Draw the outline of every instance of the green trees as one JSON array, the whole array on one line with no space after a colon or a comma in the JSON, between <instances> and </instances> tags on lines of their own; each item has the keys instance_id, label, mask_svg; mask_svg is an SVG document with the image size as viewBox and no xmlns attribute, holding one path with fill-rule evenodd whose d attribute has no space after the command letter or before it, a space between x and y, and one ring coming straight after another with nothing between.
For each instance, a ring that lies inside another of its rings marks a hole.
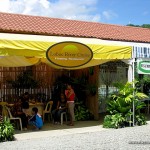
<instances>
[{"instance_id":1,"label":"green trees","mask_svg":"<svg viewBox=\"0 0 150 150\"><path fill-rule=\"evenodd\" d=\"M146 28L150 28L150 24L137 25L131 24L127 24L127 26L129 26L139 27Z\"/></svg>"}]
</instances>

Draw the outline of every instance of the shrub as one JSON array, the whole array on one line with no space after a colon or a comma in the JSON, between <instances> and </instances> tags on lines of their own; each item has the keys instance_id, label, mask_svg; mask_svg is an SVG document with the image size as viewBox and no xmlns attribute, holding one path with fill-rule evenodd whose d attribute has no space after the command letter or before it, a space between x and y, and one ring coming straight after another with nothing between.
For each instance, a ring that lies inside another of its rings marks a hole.
<instances>
[{"instance_id":1,"label":"shrub","mask_svg":"<svg viewBox=\"0 0 150 150\"><path fill-rule=\"evenodd\" d=\"M134 123L130 120L133 118L133 103L134 101L135 108L134 113L135 111L135 123L138 125L142 125L146 124L146 118L141 114L141 110L145 105L143 101L142 103L139 99L147 98L147 95L143 94L145 93L138 92L134 87L133 89L132 83L127 82L125 85L122 83L116 83L115 86L117 87L118 91L111 95L108 100L107 106L107 110L109 114L104 120L103 127L116 128L128 126L132 123ZM134 92L134 96L133 94Z\"/></svg>"},{"instance_id":2,"label":"shrub","mask_svg":"<svg viewBox=\"0 0 150 150\"><path fill-rule=\"evenodd\" d=\"M140 126L143 125L147 124L146 119L146 117L144 115L140 114L135 116L135 120L136 124Z\"/></svg>"},{"instance_id":3,"label":"shrub","mask_svg":"<svg viewBox=\"0 0 150 150\"><path fill-rule=\"evenodd\" d=\"M14 139L14 128L12 124L11 124L9 119L5 117L3 122L0 123L0 142L9 141L15 140Z\"/></svg>"},{"instance_id":4,"label":"shrub","mask_svg":"<svg viewBox=\"0 0 150 150\"><path fill-rule=\"evenodd\" d=\"M106 115L104 119L103 126L105 128L115 128L114 124L112 124L112 115Z\"/></svg>"},{"instance_id":5,"label":"shrub","mask_svg":"<svg viewBox=\"0 0 150 150\"><path fill-rule=\"evenodd\" d=\"M120 127L124 127L125 118L121 115L123 114L117 113L114 115L106 115L104 119L103 127L106 128L116 128L116 129Z\"/></svg>"},{"instance_id":6,"label":"shrub","mask_svg":"<svg viewBox=\"0 0 150 150\"><path fill-rule=\"evenodd\" d=\"M82 102L78 103L77 107L76 105L75 107L75 119L78 121L92 120L94 117L90 112L83 104Z\"/></svg>"}]
</instances>

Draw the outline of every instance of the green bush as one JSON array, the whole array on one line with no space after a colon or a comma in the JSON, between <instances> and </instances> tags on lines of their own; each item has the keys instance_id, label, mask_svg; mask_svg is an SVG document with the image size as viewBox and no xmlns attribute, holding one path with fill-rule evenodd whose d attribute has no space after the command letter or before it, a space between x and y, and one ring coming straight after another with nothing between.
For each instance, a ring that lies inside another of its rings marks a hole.
<instances>
[{"instance_id":1,"label":"green bush","mask_svg":"<svg viewBox=\"0 0 150 150\"><path fill-rule=\"evenodd\" d=\"M104 119L103 126L105 128L115 128L115 126L116 125L112 124L112 115L106 115Z\"/></svg>"},{"instance_id":2,"label":"green bush","mask_svg":"<svg viewBox=\"0 0 150 150\"><path fill-rule=\"evenodd\" d=\"M142 114L137 115L135 116L135 120L136 124L140 126L143 125L147 124L146 119L146 117Z\"/></svg>"},{"instance_id":3,"label":"green bush","mask_svg":"<svg viewBox=\"0 0 150 150\"><path fill-rule=\"evenodd\" d=\"M14 139L14 128L12 124L11 124L9 119L5 117L3 122L0 123L0 142L9 141L15 140Z\"/></svg>"},{"instance_id":4,"label":"green bush","mask_svg":"<svg viewBox=\"0 0 150 150\"><path fill-rule=\"evenodd\" d=\"M75 110L75 118L77 121L81 121L90 120L94 118L92 114L90 112L85 106L86 105L81 104L83 103L81 102L77 104L76 103Z\"/></svg>"},{"instance_id":5,"label":"green bush","mask_svg":"<svg viewBox=\"0 0 150 150\"><path fill-rule=\"evenodd\" d=\"M123 115L119 113L114 114L116 115L106 115L104 119L103 127L106 128L115 128L124 127L125 117L121 116Z\"/></svg>"},{"instance_id":6,"label":"green bush","mask_svg":"<svg viewBox=\"0 0 150 150\"><path fill-rule=\"evenodd\" d=\"M117 87L118 91L112 94L109 98L107 104L107 110L109 114L109 115L105 117L103 125L103 127L110 128L116 128L128 126L132 123L134 123L130 120L133 119L133 112L132 114L133 108L133 101L135 105L135 123L138 125L142 125L146 124L146 118L142 115L140 110L145 106L144 102L142 102L138 99L148 98L146 97L148 96L143 93L139 92L134 88L133 89L132 83L127 82L125 85L122 83L116 83L115 86ZM134 92L134 96L133 94Z\"/></svg>"}]
</instances>

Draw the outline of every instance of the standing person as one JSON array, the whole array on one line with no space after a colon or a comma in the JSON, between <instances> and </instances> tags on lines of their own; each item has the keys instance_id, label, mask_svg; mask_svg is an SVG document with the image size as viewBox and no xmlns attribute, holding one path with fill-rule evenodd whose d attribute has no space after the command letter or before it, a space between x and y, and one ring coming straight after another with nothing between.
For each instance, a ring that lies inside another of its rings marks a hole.
<instances>
[{"instance_id":1,"label":"standing person","mask_svg":"<svg viewBox=\"0 0 150 150\"><path fill-rule=\"evenodd\" d=\"M29 102L29 93L27 92L26 91L21 99L22 105L22 110L26 115L27 116L28 116Z\"/></svg>"},{"instance_id":2,"label":"standing person","mask_svg":"<svg viewBox=\"0 0 150 150\"><path fill-rule=\"evenodd\" d=\"M29 120L29 124L33 126L34 128L34 130L38 130L42 128L43 124L43 122L41 116L38 112L38 108L37 107L33 107L32 110L32 116Z\"/></svg>"},{"instance_id":3,"label":"standing person","mask_svg":"<svg viewBox=\"0 0 150 150\"><path fill-rule=\"evenodd\" d=\"M28 117L29 105L29 93L27 92L25 92L21 98L21 110L22 112L20 116L22 121L23 130L27 130L28 121Z\"/></svg>"},{"instance_id":4,"label":"standing person","mask_svg":"<svg viewBox=\"0 0 150 150\"><path fill-rule=\"evenodd\" d=\"M74 107L75 93L71 85L72 84L67 84L67 89L65 90L65 94L67 99L68 109L70 117L70 123L67 125L74 126L75 117L74 114Z\"/></svg>"},{"instance_id":5,"label":"standing person","mask_svg":"<svg viewBox=\"0 0 150 150\"><path fill-rule=\"evenodd\" d=\"M52 115L54 120L54 124L60 124L61 113L65 112L67 107L67 101L64 93L61 93L60 98L60 99L57 104L57 108L56 109L52 111Z\"/></svg>"}]
</instances>

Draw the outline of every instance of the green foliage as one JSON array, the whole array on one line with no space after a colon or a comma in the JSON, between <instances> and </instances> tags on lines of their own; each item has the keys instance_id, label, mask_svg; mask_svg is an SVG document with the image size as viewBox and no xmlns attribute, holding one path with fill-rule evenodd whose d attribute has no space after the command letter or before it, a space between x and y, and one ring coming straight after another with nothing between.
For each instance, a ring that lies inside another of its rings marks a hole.
<instances>
[{"instance_id":1,"label":"green foliage","mask_svg":"<svg viewBox=\"0 0 150 150\"><path fill-rule=\"evenodd\" d=\"M82 102L78 102L80 103L76 104L75 109L75 119L78 121L82 121L89 120L93 119L93 116L90 112L85 106L85 104L84 106Z\"/></svg>"},{"instance_id":2,"label":"green foliage","mask_svg":"<svg viewBox=\"0 0 150 150\"><path fill-rule=\"evenodd\" d=\"M149 84L150 84L150 76L148 75L144 75L143 78L143 82Z\"/></svg>"},{"instance_id":3,"label":"green foliage","mask_svg":"<svg viewBox=\"0 0 150 150\"><path fill-rule=\"evenodd\" d=\"M118 128L122 126L125 120L125 119L122 115L121 113L116 113L116 114L111 116L112 122L112 124L116 127L114 128Z\"/></svg>"},{"instance_id":4,"label":"green foliage","mask_svg":"<svg viewBox=\"0 0 150 150\"><path fill-rule=\"evenodd\" d=\"M9 119L5 117L3 122L0 123L0 142L9 141L15 140L14 139L14 128L12 124L11 124Z\"/></svg>"},{"instance_id":5,"label":"green foliage","mask_svg":"<svg viewBox=\"0 0 150 150\"><path fill-rule=\"evenodd\" d=\"M125 119L122 115L121 113L117 113L113 115L106 115L104 119L104 123L103 126L105 128L117 128L125 126L124 125Z\"/></svg>"},{"instance_id":6,"label":"green foliage","mask_svg":"<svg viewBox=\"0 0 150 150\"><path fill-rule=\"evenodd\" d=\"M112 100L108 102L107 109L109 113L110 111L110 114L114 114L119 113L125 114L128 113L131 108L131 104L125 102L123 99L120 98L116 100Z\"/></svg>"},{"instance_id":7,"label":"green foliage","mask_svg":"<svg viewBox=\"0 0 150 150\"><path fill-rule=\"evenodd\" d=\"M104 119L103 126L105 128L115 128L115 126L116 125L112 124L112 115L106 115Z\"/></svg>"},{"instance_id":8,"label":"green foliage","mask_svg":"<svg viewBox=\"0 0 150 150\"><path fill-rule=\"evenodd\" d=\"M137 25L131 24L127 24L127 26L129 26L139 27L146 28L150 28L150 24Z\"/></svg>"},{"instance_id":9,"label":"green foliage","mask_svg":"<svg viewBox=\"0 0 150 150\"><path fill-rule=\"evenodd\" d=\"M147 98L149 97L143 93L137 91L135 87L134 89L132 85L134 84L131 82L127 82L125 85L122 83L115 83L114 86L118 89L118 93L116 93L113 95L112 96L113 98L114 96L116 100L121 98L122 99L127 103L130 103L134 101L135 100ZM137 82L133 83L136 84Z\"/></svg>"},{"instance_id":10,"label":"green foliage","mask_svg":"<svg viewBox=\"0 0 150 150\"><path fill-rule=\"evenodd\" d=\"M138 115L136 115L135 118L136 124L140 126L143 125L147 124L146 119L146 117L144 115L140 114Z\"/></svg>"},{"instance_id":11,"label":"green foliage","mask_svg":"<svg viewBox=\"0 0 150 150\"><path fill-rule=\"evenodd\" d=\"M140 110L146 106L147 105L143 102L139 100L137 100L134 102L135 108L135 112L136 114L140 114Z\"/></svg>"},{"instance_id":12,"label":"green foliage","mask_svg":"<svg viewBox=\"0 0 150 150\"><path fill-rule=\"evenodd\" d=\"M132 123L130 120L131 117L133 117L132 111L133 103L134 101L135 107L135 115L139 115L140 117L136 116L139 118L135 119L135 120L138 125L140 124L144 124L144 122L146 122L145 118L140 114L140 110L145 106L145 103L140 101L139 99L147 98L147 95L143 94L145 93L138 92L134 87L133 89L132 83L127 82L125 85L122 83L115 83L116 88L117 86L118 91L110 96L107 103L107 110L109 113L110 114L108 118L104 119L104 127L113 127L118 128L121 126L125 126L130 124L128 123ZM109 125L110 121L112 123Z\"/></svg>"}]
</instances>

